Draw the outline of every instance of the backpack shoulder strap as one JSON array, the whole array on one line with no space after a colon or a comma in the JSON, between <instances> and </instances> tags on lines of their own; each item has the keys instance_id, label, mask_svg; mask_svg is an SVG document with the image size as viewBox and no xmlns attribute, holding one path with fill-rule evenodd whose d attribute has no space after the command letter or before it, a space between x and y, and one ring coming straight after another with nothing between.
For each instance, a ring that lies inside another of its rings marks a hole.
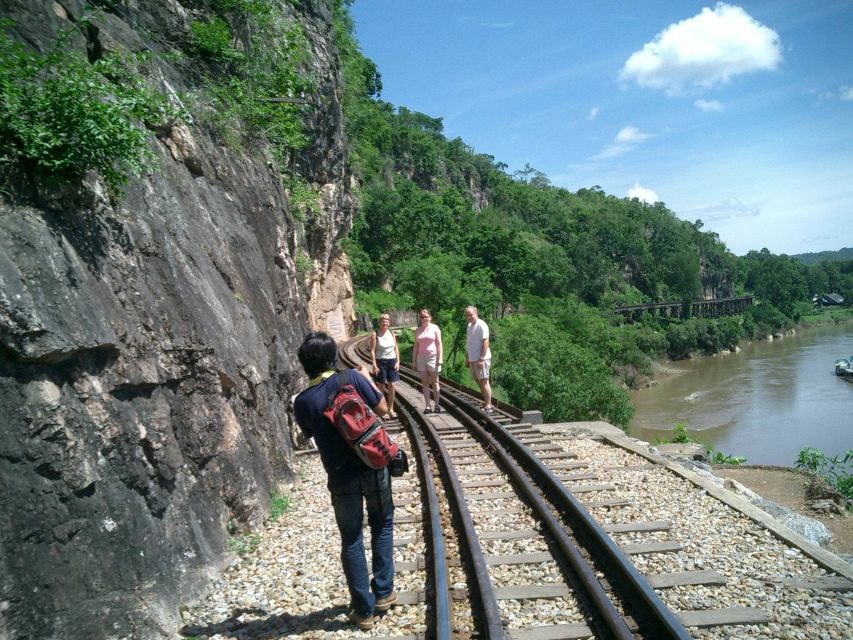
<instances>
[{"instance_id":1,"label":"backpack shoulder strap","mask_svg":"<svg viewBox=\"0 0 853 640\"><path fill-rule=\"evenodd\" d=\"M334 399L340 391L349 381L349 377L346 370L335 373L334 377L335 379L335 384L331 389L327 398L327 406L331 406Z\"/></svg>"}]
</instances>

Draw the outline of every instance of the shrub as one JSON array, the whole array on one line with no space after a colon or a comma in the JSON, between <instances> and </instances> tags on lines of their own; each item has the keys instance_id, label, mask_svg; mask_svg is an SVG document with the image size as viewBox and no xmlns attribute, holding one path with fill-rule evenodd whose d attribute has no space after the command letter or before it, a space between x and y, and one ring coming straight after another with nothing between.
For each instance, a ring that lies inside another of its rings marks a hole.
<instances>
[{"instance_id":1,"label":"shrub","mask_svg":"<svg viewBox=\"0 0 853 640\"><path fill-rule=\"evenodd\" d=\"M355 294L355 302L357 310L362 313L366 313L374 321L381 313L392 310L412 309L414 306L414 300L408 295L389 292L381 289L371 291L357 290Z\"/></svg>"},{"instance_id":2,"label":"shrub","mask_svg":"<svg viewBox=\"0 0 853 640\"><path fill-rule=\"evenodd\" d=\"M848 501L853 500L853 449L849 450L842 456L827 457L825 453L813 447L806 447L799 452L798 457L793 466L803 469L821 477L829 484L845 496Z\"/></svg>"},{"instance_id":3,"label":"shrub","mask_svg":"<svg viewBox=\"0 0 853 640\"><path fill-rule=\"evenodd\" d=\"M291 24L283 14L275 13L264 3L241 0L215 2L213 8L221 14L205 22L193 22L186 52L200 59L220 63L228 63L226 72L214 65L208 72L208 110L205 116L226 144L239 147L246 139L268 141L273 155L279 163L285 164L292 159L295 151L304 147L307 142L302 123L303 101L301 97L313 87L312 81L299 68L308 57L307 41L299 25ZM242 25L240 32L251 34L240 44L245 53L236 48L232 25Z\"/></svg>"},{"instance_id":4,"label":"shrub","mask_svg":"<svg viewBox=\"0 0 853 640\"><path fill-rule=\"evenodd\" d=\"M243 60L245 56L233 47L231 31L227 23L219 17L215 16L207 21L193 21L190 26L190 51L196 55L215 61L236 61Z\"/></svg>"},{"instance_id":5,"label":"shrub","mask_svg":"<svg viewBox=\"0 0 853 640\"><path fill-rule=\"evenodd\" d=\"M778 309L770 303L764 302L764 303L751 306L744 315L751 320L750 327L752 337L759 338L776 332L791 325L790 320Z\"/></svg>"},{"instance_id":6,"label":"shrub","mask_svg":"<svg viewBox=\"0 0 853 640\"><path fill-rule=\"evenodd\" d=\"M170 106L166 97L147 88L137 68L146 58L141 57L110 55L91 64L77 52L61 51L59 45L46 55L29 52L6 36L0 36L0 145L0 164L16 163L55 182L68 182L78 179L90 169L99 172L114 191L127 182L131 175L139 175L148 168L153 156L147 144L148 133L137 123L152 125L161 124L180 115L177 109ZM0 27L7 27L11 24L6 20Z\"/></svg>"},{"instance_id":7,"label":"shrub","mask_svg":"<svg viewBox=\"0 0 853 640\"><path fill-rule=\"evenodd\" d=\"M674 323L667 329L666 338L668 345L667 351L670 358L675 359L681 359L687 357L691 351L697 347L697 337L695 325L690 323Z\"/></svg>"},{"instance_id":8,"label":"shrub","mask_svg":"<svg viewBox=\"0 0 853 640\"><path fill-rule=\"evenodd\" d=\"M590 349L569 341L566 333L559 330L553 322L545 318L532 318L524 316L512 316L498 323L501 339L494 346L493 383L505 389L510 402L524 409L537 408L542 410L544 419L549 422L565 420L593 420L604 419L622 428L626 428L633 411L625 391L612 385L610 368Z\"/></svg>"},{"instance_id":9,"label":"shrub","mask_svg":"<svg viewBox=\"0 0 853 640\"><path fill-rule=\"evenodd\" d=\"M288 496L277 494L271 494L271 500L270 509L268 517L269 521L275 521L290 509L290 501Z\"/></svg>"}]
</instances>

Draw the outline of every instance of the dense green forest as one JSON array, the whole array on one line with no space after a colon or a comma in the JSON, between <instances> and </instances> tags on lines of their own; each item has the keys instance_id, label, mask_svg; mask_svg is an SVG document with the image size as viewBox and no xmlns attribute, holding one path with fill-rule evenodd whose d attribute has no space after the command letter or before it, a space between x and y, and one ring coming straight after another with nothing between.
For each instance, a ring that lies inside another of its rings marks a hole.
<instances>
[{"instance_id":1,"label":"dense green forest","mask_svg":"<svg viewBox=\"0 0 853 640\"><path fill-rule=\"evenodd\" d=\"M347 245L360 309L373 315L386 308L430 308L445 334L449 376L465 380L462 307L475 303L493 327L494 383L503 397L518 406L542 408L546 420L602 418L625 428L632 414L625 389L650 373L652 359L734 348L741 339L762 337L791 326L813 310L812 294L836 292L853 301L853 262L823 262L813 267L763 249L739 258L732 254L714 233L702 231L702 221L683 222L662 204L614 197L594 186L574 192L552 185L546 175L530 166L512 174L492 156L476 152L461 139L444 137L442 120L382 101L380 71L358 49L345 3L340 3L336 20L345 81L345 113L353 166L361 188L361 211ZM718 319L663 320L648 318L638 324L625 324L611 310L616 305L741 295L754 293L757 303L745 315Z\"/></svg>"},{"instance_id":2,"label":"dense green forest","mask_svg":"<svg viewBox=\"0 0 853 640\"><path fill-rule=\"evenodd\" d=\"M796 254L791 257L807 265L815 265L825 261L838 262L845 262L853 260L853 247L846 247L836 251L826 251L800 254Z\"/></svg>"}]
</instances>

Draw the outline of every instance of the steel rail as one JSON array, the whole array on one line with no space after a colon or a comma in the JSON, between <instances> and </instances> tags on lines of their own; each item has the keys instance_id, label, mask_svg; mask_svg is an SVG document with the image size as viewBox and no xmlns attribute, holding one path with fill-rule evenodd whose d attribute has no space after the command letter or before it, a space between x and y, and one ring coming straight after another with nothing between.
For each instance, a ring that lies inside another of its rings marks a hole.
<instances>
[{"instance_id":1,"label":"steel rail","mask_svg":"<svg viewBox=\"0 0 853 640\"><path fill-rule=\"evenodd\" d=\"M611 587L622 595L622 599L644 636L650 638L687 640L691 637L671 609L664 604L645 578L587 510L541 460L512 434L489 416L464 407L474 421L483 422L487 431L516 458L562 515L565 526L571 529L580 543L602 564L602 569Z\"/></svg>"},{"instance_id":2,"label":"steel rail","mask_svg":"<svg viewBox=\"0 0 853 640\"><path fill-rule=\"evenodd\" d=\"M634 635L622 615L616 608L598 579L593 568L586 561L560 521L553 515L550 505L540 496L536 487L525 472L513 459L501 444L474 419L457 406L451 405L449 411L484 445L492 452L499 466L510 477L514 488L533 510L536 517L552 537L559 551L556 558L563 569L570 577L569 582L582 587L574 593L583 604L589 622L597 637L616 640L634 640Z\"/></svg>"},{"instance_id":3,"label":"steel rail","mask_svg":"<svg viewBox=\"0 0 853 640\"><path fill-rule=\"evenodd\" d=\"M470 600L480 636L485 640L500 640L506 637L492 582L471 514L464 496L464 492L455 469L452 459L434 426L401 395L397 395L397 401L411 411L410 415L428 440L440 466L457 531L461 532L462 542L460 548L469 571L468 575L473 577L469 585ZM407 366L400 374L410 381L415 379L414 373ZM362 339L355 343L360 345L362 357L366 357L363 349L366 341Z\"/></svg>"},{"instance_id":4,"label":"steel rail","mask_svg":"<svg viewBox=\"0 0 853 640\"><path fill-rule=\"evenodd\" d=\"M422 490L425 495L426 521L429 532L427 543L431 558L427 568L429 578L427 592L432 601L432 606L427 606L427 628L429 637L439 640L452 640L452 613L446 549L442 532L440 506L433 478L433 471L422 435L414 426L415 421L408 408L401 406L402 424L407 425L413 454L416 459L418 473ZM339 358L345 365L354 366L358 364L348 348L344 346L339 353Z\"/></svg>"},{"instance_id":5,"label":"steel rail","mask_svg":"<svg viewBox=\"0 0 853 640\"><path fill-rule=\"evenodd\" d=\"M437 640L448 640L452 639L451 602L447 562L447 554L441 526L439 501L434 482L433 470L421 433L414 427L415 421L408 408L401 403L400 412L410 428L410 440L417 462L421 485L426 495L427 521L430 534L429 541L429 549L432 559L427 569L431 580L433 607L427 607L428 616L431 610L432 633L429 633L431 625L427 625L428 637L433 637Z\"/></svg>"},{"instance_id":6,"label":"steel rail","mask_svg":"<svg viewBox=\"0 0 853 640\"><path fill-rule=\"evenodd\" d=\"M458 420L493 454L499 467L511 478L516 491L526 501L553 539L558 549L557 559L565 574L572 577L569 581L581 587L575 594L583 603L588 621L598 637L610 640L634 640L634 635L621 614L614 606L592 569L583 557L561 523L553 514L549 505L544 501L527 475L505 451L503 446L482 427L465 411L484 416L476 407L464 401L464 410L457 405L459 398L449 403L445 397L447 411ZM402 375L410 382L414 380L413 374L406 370ZM440 440L437 446L444 450Z\"/></svg>"},{"instance_id":7,"label":"steel rail","mask_svg":"<svg viewBox=\"0 0 853 640\"><path fill-rule=\"evenodd\" d=\"M466 386L460 383L443 376L439 376L439 381L442 388L451 388L463 396L470 398L472 402L476 402L479 398L479 391ZM521 420L523 414L522 410L514 406L492 397L492 403L494 407L509 416L517 420ZM401 363L401 370L403 369L415 376L419 374L409 365Z\"/></svg>"},{"instance_id":8,"label":"steel rail","mask_svg":"<svg viewBox=\"0 0 853 640\"><path fill-rule=\"evenodd\" d=\"M449 499L457 529L461 534L463 544L460 547L474 580L470 584L472 608L480 614L476 618L481 638L489 640L499 640L505 637L500 613L486 562L473 521L465 499L463 490L450 455L432 424L418 412L413 412L414 419L428 439L442 470L446 486L446 494ZM397 398L405 404L411 406L403 397Z\"/></svg>"},{"instance_id":9,"label":"steel rail","mask_svg":"<svg viewBox=\"0 0 853 640\"><path fill-rule=\"evenodd\" d=\"M583 506L539 459L491 416L484 413L470 401L448 392L442 397L446 409L469 429L483 445L493 451L502 468L512 479L517 491L524 496L552 535L566 561L561 565L568 568L584 587L578 595L587 604L586 611L591 625L601 637L625 640L634 636L622 615L617 611L589 564L566 533L566 528L572 531L576 540L589 552L603 571L609 583L620 596L627 612L632 616L642 635L647 638L687 640L690 636L671 610L663 603L642 575ZM554 522L555 518L531 484L531 478L561 515L564 523ZM416 374L408 366L400 373L412 384L417 386ZM418 413L418 423L430 423ZM439 440L437 446L443 448L437 434L427 433ZM464 395L471 397L471 393L463 390Z\"/></svg>"}]
</instances>

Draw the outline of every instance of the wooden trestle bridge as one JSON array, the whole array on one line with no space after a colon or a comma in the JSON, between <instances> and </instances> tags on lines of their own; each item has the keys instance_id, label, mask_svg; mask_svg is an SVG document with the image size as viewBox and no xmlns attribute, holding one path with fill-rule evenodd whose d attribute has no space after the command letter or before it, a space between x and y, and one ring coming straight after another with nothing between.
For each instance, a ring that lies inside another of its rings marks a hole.
<instances>
[{"instance_id":1,"label":"wooden trestle bridge","mask_svg":"<svg viewBox=\"0 0 853 640\"><path fill-rule=\"evenodd\" d=\"M655 317L679 318L692 317L716 317L740 314L752 305L753 296L742 296L707 300L698 300L687 303L681 302L667 302L615 307L614 311L632 322L640 320L644 313L648 313Z\"/></svg>"}]
</instances>

